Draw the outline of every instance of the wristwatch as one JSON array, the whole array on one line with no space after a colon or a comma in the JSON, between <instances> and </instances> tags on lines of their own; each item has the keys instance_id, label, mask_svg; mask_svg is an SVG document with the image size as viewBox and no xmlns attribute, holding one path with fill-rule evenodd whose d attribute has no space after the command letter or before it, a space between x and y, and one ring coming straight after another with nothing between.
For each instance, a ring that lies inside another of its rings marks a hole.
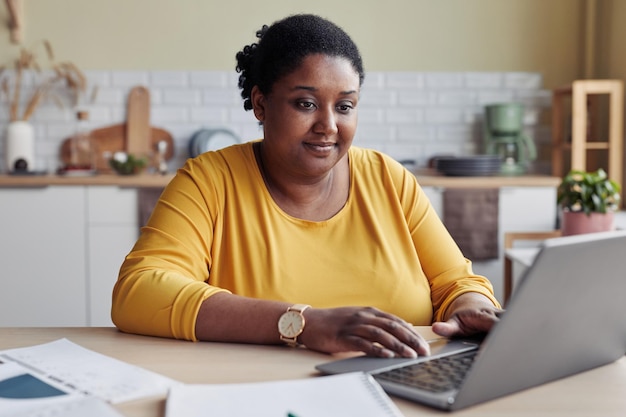
<instances>
[{"instance_id":1,"label":"wristwatch","mask_svg":"<svg viewBox=\"0 0 626 417\"><path fill-rule=\"evenodd\" d=\"M296 304L288 308L286 312L282 314L278 321L278 330L280 335L280 339L285 342L290 346L295 347L299 345L297 338L303 331L305 326L305 319L302 313L311 306L303 304Z\"/></svg>"}]
</instances>

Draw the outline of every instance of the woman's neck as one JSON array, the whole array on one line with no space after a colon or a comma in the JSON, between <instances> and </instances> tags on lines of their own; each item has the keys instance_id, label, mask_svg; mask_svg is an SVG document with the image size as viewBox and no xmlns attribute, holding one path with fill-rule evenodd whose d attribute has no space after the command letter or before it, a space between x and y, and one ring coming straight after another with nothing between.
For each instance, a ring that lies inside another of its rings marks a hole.
<instances>
[{"instance_id":1,"label":"woman's neck","mask_svg":"<svg viewBox=\"0 0 626 417\"><path fill-rule=\"evenodd\" d=\"M312 181L304 182L297 182L286 176L280 176L268 168L263 152L262 142L258 142L253 145L255 157L264 182L272 198L279 207L288 214L294 217L306 220L315 221L327 220L337 214L346 203L349 193L349 167L347 155L341 160L326 174Z\"/></svg>"}]
</instances>

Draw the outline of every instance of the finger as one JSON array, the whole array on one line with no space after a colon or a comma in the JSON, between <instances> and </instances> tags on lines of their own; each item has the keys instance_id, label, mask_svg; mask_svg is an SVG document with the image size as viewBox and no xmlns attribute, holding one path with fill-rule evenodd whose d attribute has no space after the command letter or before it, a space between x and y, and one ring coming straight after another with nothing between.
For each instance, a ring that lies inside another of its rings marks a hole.
<instances>
[{"instance_id":1,"label":"finger","mask_svg":"<svg viewBox=\"0 0 626 417\"><path fill-rule=\"evenodd\" d=\"M420 334L416 332L413 326L396 316L379 311L376 317L371 317L367 323L371 325L384 330L419 355L426 355L430 354L430 348L427 342ZM384 341L378 341L382 343ZM384 345L388 347L390 345ZM397 350L399 353L403 353Z\"/></svg>"},{"instance_id":2,"label":"finger","mask_svg":"<svg viewBox=\"0 0 626 417\"><path fill-rule=\"evenodd\" d=\"M397 323L402 326L413 331L413 326L407 322L396 316L374 308L367 308L360 312L364 319L370 318L381 319L385 319Z\"/></svg>"},{"instance_id":3,"label":"finger","mask_svg":"<svg viewBox=\"0 0 626 417\"><path fill-rule=\"evenodd\" d=\"M461 331L459 323L455 319L451 319L445 322L436 322L432 324L432 330L437 334L444 337L452 337L458 335Z\"/></svg>"},{"instance_id":4,"label":"finger","mask_svg":"<svg viewBox=\"0 0 626 417\"><path fill-rule=\"evenodd\" d=\"M411 328L407 328L394 321L383 319L372 320L370 322L362 324L352 330L351 335L357 338L361 345L359 349L372 355L388 357L397 356L413 358L419 355L427 355L430 353L429 346L423 338Z\"/></svg>"},{"instance_id":5,"label":"finger","mask_svg":"<svg viewBox=\"0 0 626 417\"><path fill-rule=\"evenodd\" d=\"M346 338L349 342L352 350L364 352L368 356L387 358L406 357L412 358L417 356L413 350L412 356L411 354L403 356L393 350L386 347L379 342L375 342L359 336L352 335Z\"/></svg>"},{"instance_id":6,"label":"finger","mask_svg":"<svg viewBox=\"0 0 626 417\"><path fill-rule=\"evenodd\" d=\"M499 321L496 310L465 310L456 313L446 322L451 325L447 331L452 332L447 336L468 336L481 333L486 333L491 330L494 324ZM439 330L446 331L445 326L444 329Z\"/></svg>"},{"instance_id":7,"label":"finger","mask_svg":"<svg viewBox=\"0 0 626 417\"><path fill-rule=\"evenodd\" d=\"M406 346L417 353L417 355L430 355L430 346L423 337L423 336L416 332L412 326L405 322L400 325L399 326L397 321L392 320L381 324L385 330L396 338Z\"/></svg>"}]
</instances>

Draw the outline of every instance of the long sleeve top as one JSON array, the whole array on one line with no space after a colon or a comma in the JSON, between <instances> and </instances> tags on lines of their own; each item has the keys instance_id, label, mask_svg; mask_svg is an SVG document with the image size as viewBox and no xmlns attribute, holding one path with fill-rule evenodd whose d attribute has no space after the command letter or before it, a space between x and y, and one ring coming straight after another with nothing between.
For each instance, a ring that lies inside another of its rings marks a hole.
<instances>
[{"instance_id":1,"label":"long sleeve top","mask_svg":"<svg viewBox=\"0 0 626 417\"><path fill-rule=\"evenodd\" d=\"M213 152L208 152L189 160L166 187L133 249L124 260L113 293L112 318L117 327L126 332L195 340L195 322L201 303L216 292L227 291L243 296L308 304L318 308L342 306L372 306L396 315L415 325L428 325L444 316L446 308L459 295L466 292L479 292L498 304L488 279L473 273L470 261L464 257L435 212L414 176L401 165L382 153L352 146L349 151L350 185L348 201L337 214L325 221L309 221L291 217L275 203L265 185L254 156L252 141Z\"/></svg>"}]
</instances>

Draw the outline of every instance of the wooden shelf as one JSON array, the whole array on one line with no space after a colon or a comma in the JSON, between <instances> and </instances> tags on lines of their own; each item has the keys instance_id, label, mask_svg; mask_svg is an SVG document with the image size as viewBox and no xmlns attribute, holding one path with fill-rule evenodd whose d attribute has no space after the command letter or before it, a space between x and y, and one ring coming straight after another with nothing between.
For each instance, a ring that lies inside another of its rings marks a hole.
<instances>
[{"instance_id":1,"label":"wooden shelf","mask_svg":"<svg viewBox=\"0 0 626 417\"><path fill-rule=\"evenodd\" d=\"M623 180L623 164L624 138L623 134L624 100L624 86L622 80L576 80L572 85L553 90L552 113L552 176L562 177L566 174L565 159L567 153L571 154L571 161L569 169L588 171L590 170L587 158L587 151L606 151L608 167L604 167L611 179L621 184ZM608 115L608 124L607 139L603 141L594 140L590 137L591 125L601 120L601 109L596 102L599 95L608 95ZM571 142L567 141L564 127L568 117L571 117ZM566 99L571 100L571 111L566 111Z\"/></svg>"},{"instance_id":2,"label":"wooden shelf","mask_svg":"<svg viewBox=\"0 0 626 417\"><path fill-rule=\"evenodd\" d=\"M610 149L610 146L608 142L586 142L585 146L587 150L605 150ZM570 143L565 143L560 146L561 151L562 150L571 150L572 148L572 144Z\"/></svg>"}]
</instances>

